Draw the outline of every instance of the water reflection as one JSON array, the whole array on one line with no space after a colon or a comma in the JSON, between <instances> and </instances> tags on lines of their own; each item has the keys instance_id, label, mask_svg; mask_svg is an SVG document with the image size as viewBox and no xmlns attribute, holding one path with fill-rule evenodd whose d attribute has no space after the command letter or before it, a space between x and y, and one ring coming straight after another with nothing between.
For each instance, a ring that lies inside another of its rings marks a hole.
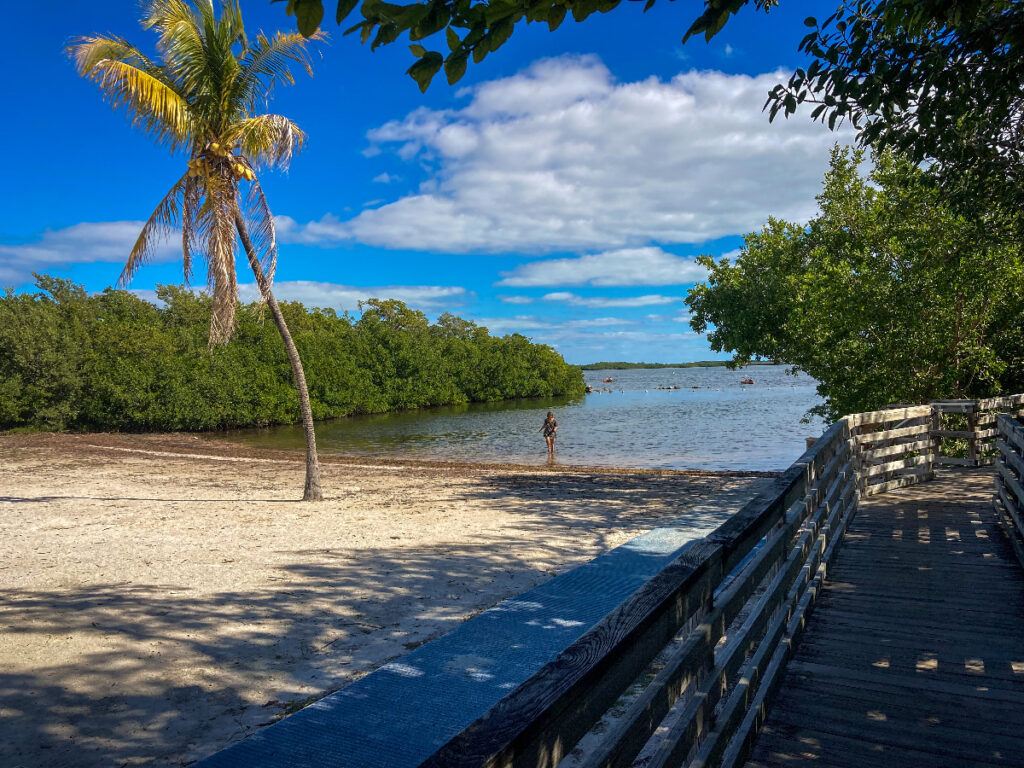
<instances>
[{"instance_id":1,"label":"water reflection","mask_svg":"<svg viewBox=\"0 0 1024 768\"><path fill-rule=\"evenodd\" d=\"M788 375L782 366L760 366L740 372L719 368L672 369L586 372L587 383L600 391L581 397L466 405L394 414L358 416L318 424L319 443L323 452L429 459L543 464L547 461L545 444L539 429L548 410L555 411L559 424L556 459L557 463L652 468L739 469L769 470L785 468L802 453L806 436L821 434L822 422L800 423L807 410L819 402L812 378ZM294 426L229 433L228 438L256 446L302 449L302 429ZM748 376L755 381L750 386L739 383Z\"/></svg>"}]
</instances>

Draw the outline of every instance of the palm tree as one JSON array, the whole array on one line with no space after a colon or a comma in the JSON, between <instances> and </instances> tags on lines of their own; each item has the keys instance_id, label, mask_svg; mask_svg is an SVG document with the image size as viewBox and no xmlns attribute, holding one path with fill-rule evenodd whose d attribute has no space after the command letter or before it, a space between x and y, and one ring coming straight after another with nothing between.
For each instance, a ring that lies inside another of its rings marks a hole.
<instances>
[{"instance_id":1,"label":"palm tree","mask_svg":"<svg viewBox=\"0 0 1024 768\"><path fill-rule=\"evenodd\" d=\"M260 292L283 339L298 394L307 450L304 500L322 500L319 466L310 401L301 360L272 289L277 253L274 222L256 172L257 168L285 167L306 138L303 132L285 116L256 112L278 83L294 84L293 64L312 74L306 40L299 34L258 35L252 42L246 36L238 0L223 0L219 19L211 0L150 0L140 24L158 34L155 61L124 39L111 36L80 37L68 49L81 75L95 82L114 108L124 107L138 126L171 151L188 153L187 170L174 184L143 227L118 281L124 287L153 254L156 246L180 226L185 280L190 279L194 255L205 255L212 304L210 345L225 344L234 334L238 293L235 254L240 240Z\"/></svg>"}]
</instances>

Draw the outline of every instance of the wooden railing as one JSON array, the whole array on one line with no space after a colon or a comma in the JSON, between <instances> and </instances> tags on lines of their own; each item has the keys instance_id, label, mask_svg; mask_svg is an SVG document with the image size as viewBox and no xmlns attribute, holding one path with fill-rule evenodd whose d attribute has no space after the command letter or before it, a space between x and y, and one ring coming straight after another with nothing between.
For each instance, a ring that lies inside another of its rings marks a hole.
<instances>
[{"instance_id":1,"label":"wooden railing","mask_svg":"<svg viewBox=\"0 0 1024 768\"><path fill-rule=\"evenodd\" d=\"M673 573L672 584L656 579L494 709L436 752L426 765L553 766L565 759L564 768L607 768L640 764L647 768L675 766L734 766L741 762L755 736L783 666L800 633L859 498L932 478L935 443L930 435L935 411L927 405L852 415L834 423L776 483L688 552L681 571Z\"/></svg>"},{"instance_id":2,"label":"wooden railing","mask_svg":"<svg viewBox=\"0 0 1024 768\"><path fill-rule=\"evenodd\" d=\"M992 463L995 454L996 422L998 415L1002 413L1018 416L1024 414L1024 393L1007 396L975 400L954 400L933 402L932 406L935 410L935 422L932 433L936 441L936 464L950 466L979 466Z\"/></svg>"},{"instance_id":3,"label":"wooden railing","mask_svg":"<svg viewBox=\"0 0 1024 768\"><path fill-rule=\"evenodd\" d=\"M995 446L998 452L995 461L995 493L994 504L1000 514L1009 539L1020 561L1024 564L1024 424L1006 413L996 417L996 435Z\"/></svg>"},{"instance_id":4,"label":"wooden railing","mask_svg":"<svg viewBox=\"0 0 1024 768\"><path fill-rule=\"evenodd\" d=\"M931 479L941 455L944 413L970 415L973 461L980 461L997 419L990 411L1021 409L1024 396L994 401L965 401L896 408L848 416L833 424L791 467L711 534L683 546L660 570L609 612L602 610L577 634L491 700L481 695L479 704L460 704L459 725L448 732L403 733L409 724L394 722L394 739L430 745L387 757L390 768L422 766L485 766L495 768L593 768L739 765L754 739L786 661L797 640L860 498ZM250 765L312 768L337 764L334 745L347 743L346 766L378 765L380 755L360 756L351 744L370 729L381 729L382 704L360 722L366 703L381 691L418 700L428 709L446 697L446 670L461 669L467 652L463 642L442 638L407 656L408 690L392 679L383 687L372 685L376 672L318 704L316 712L303 711L202 763L210 768ZM1000 499L1019 534L1024 510L1024 431L1010 416L998 416ZM517 647L524 624L495 622L486 612L462 625L467 631L478 621L495 648ZM554 586L529 605L562 604ZM590 615L587 593L571 597L579 615ZM424 670L440 670L425 689ZM490 664L510 663L495 649ZM534 592L517 597L520 604L533 600ZM387 734L375 734L376 743L388 744Z\"/></svg>"},{"instance_id":5,"label":"wooden railing","mask_svg":"<svg viewBox=\"0 0 1024 768\"><path fill-rule=\"evenodd\" d=\"M932 432L936 413L930 404L857 414L846 417L856 445L854 455L861 496L869 496L932 478L937 448Z\"/></svg>"},{"instance_id":6,"label":"wooden railing","mask_svg":"<svg viewBox=\"0 0 1024 768\"><path fill-rule=\"evenodd\" d=\"M856 502L857 490L851 461L849 428L844 420L832 426L814 446L787 471L771 492L754 500L693 550L706 577L694 585L680 583L672 598L638 621L668 628L651 644L623 636L621 647L611 647L593 670L575 670L579 682L556 707L557 717L544 716L542 726L516 719L526 706L515 706L477 724L480 734L526 726L522 738L512 739L492 752L470 738L446 745L431 764L552 765L573 751L568 766L628 766L639 757L647 768L678 765L685 760L728 765L738 757L745 739L755 733L762 706L797 635ZM527 685L511 697L519 703L537 701L537 692ZM638 646L646 648L641 665L624 663ZM581 659L580 649L569 648L563 659ZM540 678L564 667L560 660Z\"/></svg>"}]
</instances>

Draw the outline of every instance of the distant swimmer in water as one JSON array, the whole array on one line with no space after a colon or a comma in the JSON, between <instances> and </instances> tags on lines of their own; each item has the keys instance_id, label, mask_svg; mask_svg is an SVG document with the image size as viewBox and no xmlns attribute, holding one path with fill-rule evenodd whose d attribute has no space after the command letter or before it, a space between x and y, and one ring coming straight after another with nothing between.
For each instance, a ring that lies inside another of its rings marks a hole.
<instances>
[{"instance_id":1,"label":"distant swimmer in water","mask_svg":"<svg viewBox=\"0 0 1024 768\"><path fill-rule=\"evenodd\" d=\"M558 425L553 412L549 411L540 430L544 436L547 446L549 460L554 457L555 449L555 441Z\"/></svg>"}]
</instances>

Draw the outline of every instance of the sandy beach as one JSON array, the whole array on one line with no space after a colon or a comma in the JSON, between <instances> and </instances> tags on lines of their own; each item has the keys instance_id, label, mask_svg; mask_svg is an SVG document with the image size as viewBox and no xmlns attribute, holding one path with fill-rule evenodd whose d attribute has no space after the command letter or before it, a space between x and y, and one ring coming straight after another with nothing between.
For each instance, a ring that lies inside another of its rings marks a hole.
<instances>
[{"instance_id":1,"label":"sandy beach","mask_svg":"<svg viewBox=\"0 0 1024 768\"><path fill-rule=\"evenodd\" d=\"M240 449L235 445L184 435L0 435L0 764L9 768L77 766L187 765L308 703L455 626L461 620L663 522L685 519L697 536L717 526L764 482L756 478L650 472L401 463L333 458L324 463L326 501L312 505L291 500L301 493L302 464L293 454Z\"/></svg>"}]
</instances>

